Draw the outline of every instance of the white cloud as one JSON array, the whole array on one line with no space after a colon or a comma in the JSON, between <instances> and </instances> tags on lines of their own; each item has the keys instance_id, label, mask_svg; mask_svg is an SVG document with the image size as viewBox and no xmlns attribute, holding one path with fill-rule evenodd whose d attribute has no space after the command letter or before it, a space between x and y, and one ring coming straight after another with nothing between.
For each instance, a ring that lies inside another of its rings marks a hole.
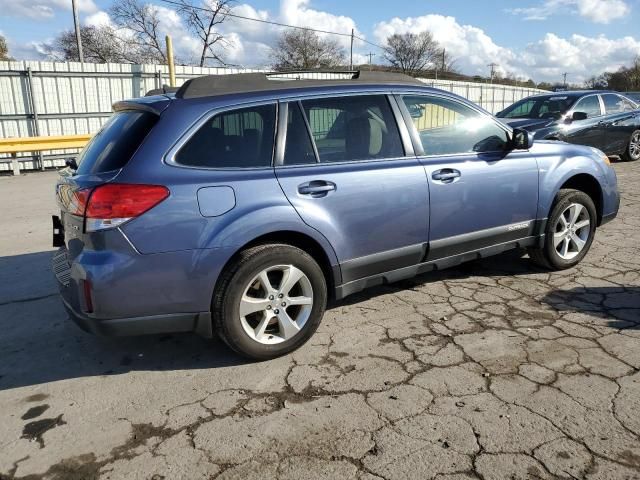
<instances>
[{"instance_id":1,"label":"white cloud","mask_svg":"<svg viewBox=\"0 0 640 480\"><path fill-rule=\"evenodd\" d=\"M516 55L510 49L499 46L480 28L469 25L460 25L454 17L431 14L419 17L396 18L376 24L374 34L379 43L384 44L389 36L396 33L402 34L410 32L419 33L426 30L432 33L434 38L456 61L456 65L463 73L472 74L487 75L489 70L488 63L498 63L497 71L504 74L508 71L518 76L525 75L517 64Z\"/></svg>"},{"instance_id":2,"label":"white cloud","mask_svg":"<svg viewBox=\"0 0 640 480\"><path fill-rule=\"evenodd\" d=\"M71 2L66 0L37 0L33 1L27 0L0 0L0 10L4 15L16 17L23 17L36 20L45 20L53 17L58 10L71 10ZM78 10L83 13L91 13L97 11L97 7L93 0L78 0Z\"/></svg>"},{"instance_id":3,"label":"white cloud","mask_svg":"<svg viewBox=\"0 0 640 480\"><path fill-rule=\"evenodd\" d=\"M494 62L498 64L497 70L504 74L508 72L518 77L532 78L538 81L560 82L562 73L567 72L571 83L581 83L591 76L608 71L614 71L624 65L628 65L640 52L640 41L632 37L613 39L603 36L589 37L575 34L565 38L553 33L547 33L541 40L528 44L524 48L516 50L498 45L483 30L473 26L459 24L455 18L438 15L427 15L420 17L396 18L377 24L375 28L375 36L379 43L385 43L387 37L395 33L430 31L434 37L456 60L456 65L462 73L488 75L489 69L487 65Z\"/></svg>"},{"instance_id":4,"label":"white cloud","mask_svg":"<svg viewBox=\"0 0 640 480\"><path fill-rule=\"evenodd\" d=\"M114 25L108 13L104 11L98 11L94 13L85 17L84 22L82 22L86 25L96 27L105 26L109 26Z\"/></svg>"},{"instance_id":5,"label":"white cloud","mask_svg":"<svg viewBox=\"0 0 640 480\"><path fill-rule=\"evenodd\" d=\"M548 33L539 41L528 45L525 50L523 65L537 78L558 81L562 73L568 72L569 81L579 83L594 75L607 71L614 71L625 65L630 64L633 59L640 54L640 42L632 37L625 37L617 39L610 39L604 36L590 37L575 34L565 39L552 33Z\"/></svg>"},{"instance_id":6,"label":"white cloud","mask_svg":"<svg viewBox=\"0 0 640 480\"><path fill-rule=\"evenodd\" d=\"M520 15L526 20L544 20L553 15L560 13L569 13L579 15L593 22L607 24L617 19L627 16L631 11L631 7L623 0L546 0L538 6L532 7L524 7L507 10L516 15Z\"/></svg>"}]
</instances>

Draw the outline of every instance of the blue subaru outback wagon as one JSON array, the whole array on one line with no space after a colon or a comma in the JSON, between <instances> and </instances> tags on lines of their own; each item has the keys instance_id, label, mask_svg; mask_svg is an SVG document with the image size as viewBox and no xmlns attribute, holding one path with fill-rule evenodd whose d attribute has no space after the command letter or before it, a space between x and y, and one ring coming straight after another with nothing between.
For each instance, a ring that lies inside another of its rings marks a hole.
<instances>
[{"instance_id":1,"label":"blue subaru outback wagon","mask_svg":"<svg viewBox=\"0 0 640 480\"><path fill-rule=\"evenodd\" d=\"M71 318L87 331L108 336L192 331L211 338L216 332L235 351L258 360L288 353L305 343L318 327L329 299L339 299L365 288L518 248L528 248L532 261L548 269L566 269L579 263L590 248L597 227L616 216L619 202L616 177L606 156L597 149L555 142L533 141L527 132L510 128L473 104L457 96L424 86L418 81L401 75L363 72L342 80L288 80L262 73L198 77L187 82L176 92L116 103L113 115L60 178L55 189L62 216L54 218L54 245L61 247L52 260L63 300Z\"/></svg>"}]
</instances>

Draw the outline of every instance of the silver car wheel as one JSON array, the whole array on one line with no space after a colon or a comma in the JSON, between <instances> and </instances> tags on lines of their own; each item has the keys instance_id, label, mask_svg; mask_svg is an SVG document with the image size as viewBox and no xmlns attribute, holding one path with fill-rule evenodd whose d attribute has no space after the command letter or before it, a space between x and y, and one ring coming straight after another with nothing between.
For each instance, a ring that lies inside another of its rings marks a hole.
<instances>
[{"instance_id":1,"label":"silver car wheel","mask_svg":"<svg viewBox=\"0 0 640 480\"><path fill-rule=\"evenodd\" d=\"M586 207L578 203L572 203L562 212L557 221L554 230L553 244L557 254L564 260L570 260L576 257L584 248L588 240L591 231L590 224L590 216Z\"/></svg>"},{"instance_id":2,"label":"silver car wheel","mask_svg":"<svg viewBox=\"0 0 640 480\"><path fill-rule=\"evenodd\" d=\"M634 160L640 159L640 131L636 131L632 136L629 145L628 149L630 157Z\"/></svg>"},{"instance_id":3,"label":"silver car wheel","mask_svg":"<svg viewBox=\"0 0 640 480\"><path fill-rule=\"evenodd\" d=\"M310 280L303 271L292 265L276 265L263 270L253 278L245 289L240 302L239 311L240 320L244 330L250 338L262 344L275 344L283 342L292 338L300 332L309 318L313 305L313 291Z\"/></svg>"}]
</instances>

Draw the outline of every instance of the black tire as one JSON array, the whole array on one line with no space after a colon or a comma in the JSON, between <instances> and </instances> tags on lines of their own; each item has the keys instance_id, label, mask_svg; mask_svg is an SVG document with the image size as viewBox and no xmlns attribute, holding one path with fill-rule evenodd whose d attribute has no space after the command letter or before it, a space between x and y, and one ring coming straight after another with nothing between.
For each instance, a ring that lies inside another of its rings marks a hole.
<instances>
[{"instance_id":1,"label":"black tire","mask_svg":"<svg viewBox=\"0 0 640 480\"><path fill-rule=\"evenodd\" d=\"M635 130L631 135L627 146L624 153L621 155L621 159L625 161L637 161L640 157L640 130Z\"/></svg>"},{"instance_id":2,"label":"black tire","mask_svg":"<svg viewBox=\"0 0 640 480\"><path fill-rule=\"evenodd\" d=\"M227 345L241 355L257 360L266 360L284 355L302 346L316 331L325 312L327 300L327 284L322 269L312 257L301 249L285 244L266 244L249 248L241 252L233 262L222 273L215 290L212 303L212 313L214 329ZM304 273L309 281L313 292L313 301L309 315L303 326L293 337L276 344L261 343L249 336L242 324L240 314L240 301L253 278L264 270L279 265L293 265Z\"/></svg>"},{"instance_id":3,"label":"black tire","mask_svg":"<svg viewBox=\"0 0 640 480\"><path fill-rule=\"evenodd\" d=\"M596 229L597 219L596 209L593 200L585 193L581 191L572 189L561 189L557 195L546 225L544 244L542 247L529 248L528 251L530 258L534 263L544 268L552 270L561 270L571 268L578 264L588 252L593 241ZM590 222L588 232L588 236L583 248L577 255L570 259L564 259L556 249L554 245L554 236L556 226L560 219L560 215L572 204L579 204L583 206L588 213Z\"/></svg>"}]
</instances>

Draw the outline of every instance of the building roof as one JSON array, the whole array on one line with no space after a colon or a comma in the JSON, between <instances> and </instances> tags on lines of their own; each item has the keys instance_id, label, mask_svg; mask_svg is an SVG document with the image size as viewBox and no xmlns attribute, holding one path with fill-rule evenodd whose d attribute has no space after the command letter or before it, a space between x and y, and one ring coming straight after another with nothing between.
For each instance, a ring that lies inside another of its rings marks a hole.
<instances>
[{"instance_id":1,"label":"building roof","mask_svg":"<svg viewBox=\"0 0 640 480\"><path fill-rule=\"evenodd\" d=\"M345 78L317 79L303 78L304 73L297 74L287 73L283 74L257 73L247 73L203 76L190 79L179 88L175 95L178 98L188 99L231 94L285 90L297 88L356 85L361 86L390 85L400 85L425 86L423 82L403 74L387 72L379 72L359 71L357 72L331 72L343 74Z\"/></svg>"}]
</instances>

